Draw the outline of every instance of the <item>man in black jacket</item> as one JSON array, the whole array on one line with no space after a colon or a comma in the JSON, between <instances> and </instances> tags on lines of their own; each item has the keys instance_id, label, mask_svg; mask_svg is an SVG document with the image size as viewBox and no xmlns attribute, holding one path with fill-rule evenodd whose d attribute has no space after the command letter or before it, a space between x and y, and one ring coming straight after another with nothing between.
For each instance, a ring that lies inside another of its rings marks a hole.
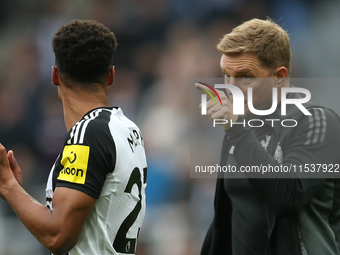
<instances>
[{"instance_id":1,"label":"man in black jacket","mask_svg":"<svg viewBox=\"0 0 340 255\"><path fill-rule=\"evenodd\" d=\"M244 116L233 115L232 93L227 96L223 91L218 91L222 104L216 104L211 100L207 102L207 113L211 120L222 119L228 121L221 126L225 131L221 157L221 166L237 166L238 173L222 173L217 180L215 199L215 215L204 242L201 255L315 255L340 254L340 181L336 179L340 161L340 122L338 117L332 110L310 103L304 105L311 115L306 115L295 104L287 105L286 115L281 115L281 88L289 88L290 60L291 54L288 35L281 27L269 20L253 19L238 26L230 33L225 35L217 47L222 54L220 65L225 76L225 83L238 87L245 94ZM260 110L270 109L272 105L272 90L277 87L278 93L276 110L268 116L256 116L249 109L247 102L247 90L252 87L252 96L253 108ZM271 174L269 178L258 178L259 174L254 171L240 171L246 169L250 170L252 166L282 169ZM265 125L259 127L253 127L248 123L252 119L261 119ZM294 119L296 127L285 127L281 121L285 119ZM288 93L287 99L302 99L298 93ZM317 172L330 173L314 179ZM269 119L277 121L264 121L264 119ZM195 86L203 88L201 84Z\"/></svg>"}]
</instances>

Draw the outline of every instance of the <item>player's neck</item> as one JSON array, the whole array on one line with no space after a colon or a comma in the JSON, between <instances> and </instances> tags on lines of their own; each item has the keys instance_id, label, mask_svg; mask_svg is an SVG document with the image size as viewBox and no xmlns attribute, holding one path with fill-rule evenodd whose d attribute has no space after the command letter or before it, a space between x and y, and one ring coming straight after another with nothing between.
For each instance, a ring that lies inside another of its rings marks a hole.
<instances>
[{"instance_id":1,"label":"player's neck","mask_svg":"<svg viewBox=\"0 0 340 255\"><path fill-rule=\"evenodd\" d=\"M75 91L68 89L62 89L58 92L60 97L63 105L64 115L65 124L68 132L87 112L93 109L100 107L109 107L109 103L108 99L107 94L104 90L102 91L89 93L79 90Z\"/></svg>"}]
</instances>

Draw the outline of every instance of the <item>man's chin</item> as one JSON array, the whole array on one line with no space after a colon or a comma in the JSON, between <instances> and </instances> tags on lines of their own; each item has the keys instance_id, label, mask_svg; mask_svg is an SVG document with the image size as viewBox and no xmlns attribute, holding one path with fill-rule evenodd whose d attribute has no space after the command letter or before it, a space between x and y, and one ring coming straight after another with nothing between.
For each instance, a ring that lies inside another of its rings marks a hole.
<instances>
[{"instance_id":1,"label":"man's chin","mask_svg":"<svg viewBox=\"0 0 340 255\"><path fill-rule=\"evenodd\" d=\"M248 120L253 119L257 119L260 117L254 114L249 111L245 111L245 114L243 115L244 119Z\"/></svg>"},{"instance_id":2,"label":"man's chin","mask_svg":"<svg viewBox=\"0 0 340 255\"><path fill-rule=\"evenodd\" d=\"M244 116L243 114L244 119L248 120L253 119L262 119L263 117L264 116L257 115L252 113L249 109L247 104L245 104L244 107Z\"/></svg>"},{"instance_id":3,"label":"man's chin","mask_svg":"<svg viewBox=\"0 0 340 255\"><path fill-rule=\"evenodd\" d=\"M244 119L248 120L253 119L257 116L255 115L249 111L248 106L247 104L244 104L244 116L243 114Z\"/></svg>"}]
</instances>

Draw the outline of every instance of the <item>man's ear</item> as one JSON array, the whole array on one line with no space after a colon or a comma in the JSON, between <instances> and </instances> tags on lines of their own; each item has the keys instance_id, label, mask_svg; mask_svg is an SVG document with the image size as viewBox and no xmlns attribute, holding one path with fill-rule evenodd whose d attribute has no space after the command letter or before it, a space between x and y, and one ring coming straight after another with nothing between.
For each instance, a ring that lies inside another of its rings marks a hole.
<instances>
[{"instance_id":1,"label":"man's ear","mask_svg":"<svg viewBox=\"0 0 340 255\"><path fill-rule=\"evenodd\" d=\"M114 66L111 66L109 70L108 83L109 86L113 84L115 80L115 70Z\"/></svg>"},{"instance_id":2,"label":"man's ear","mask_svg":"<svg viewBox=\"0 0 340 255\"><path fill-rule=\"evenodd\" d=\"M288 71L286 67L282 66L278 68L277 67L275 74L276 81L276 85L277 87L281 87L285 85L284 81L288 74Z\"/></svg>"},{"instance_id":3,"label":"man's ear","mask_svg":"<svg viewBox=\"0 0 340 255\"><path fill-rule=\"evenodd\" d=\"M53 66L52 67L52 84L56 86L59 86L59 72L57 67Z\"/></svg>"}]
</instances>

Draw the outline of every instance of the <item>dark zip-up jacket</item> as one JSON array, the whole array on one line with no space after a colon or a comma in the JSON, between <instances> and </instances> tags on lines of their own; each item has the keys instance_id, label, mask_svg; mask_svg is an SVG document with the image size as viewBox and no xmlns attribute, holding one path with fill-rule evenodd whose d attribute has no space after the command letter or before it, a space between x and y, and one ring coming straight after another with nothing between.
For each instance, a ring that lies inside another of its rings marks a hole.
<instances>
[{"instance_id":1,"label":"dark zip-up jacket","mask_svg":"<svg viewBox=\"0 0 340 255\"><path fill-rule=\"evenodd\" d=\"M222 146L221 161L221 166L226 165L231 147L234 146L233 155L238 166L257 166L261 165L282 166L288 166L295 165L304 168L307 163L307 172L281 172L275 173L269 178L260 178L258 173L244 173L254 190L258 193L265 204L266 218L268 225L266 249L265 255L340 255L340 184L338 163L340 163L340 123L339 118L332 110L310 103L304 104L312 115L307 117L294 105L287 105L287 116L281 116L280 107L270 116L265 119L294 119L299 123L295 128L282 127L279 121L275 121L273 126L266 124L262 128L266 128L272 137L265 149L256 136L257 129L236 124L226 132ZM214 219L208 231L200 255L245 255L243 254L232 254L232 204L224 185L223 174L217 180L214 206L215 212ZM328 175L321 178L314 178L316 173L308 170L314 164L327 164L327 169L333 168ZM297 93L291 93L287 98L301 98ZM239 117L237 122L242 122L243 118Z\"/></svg>"}]
</instances>

